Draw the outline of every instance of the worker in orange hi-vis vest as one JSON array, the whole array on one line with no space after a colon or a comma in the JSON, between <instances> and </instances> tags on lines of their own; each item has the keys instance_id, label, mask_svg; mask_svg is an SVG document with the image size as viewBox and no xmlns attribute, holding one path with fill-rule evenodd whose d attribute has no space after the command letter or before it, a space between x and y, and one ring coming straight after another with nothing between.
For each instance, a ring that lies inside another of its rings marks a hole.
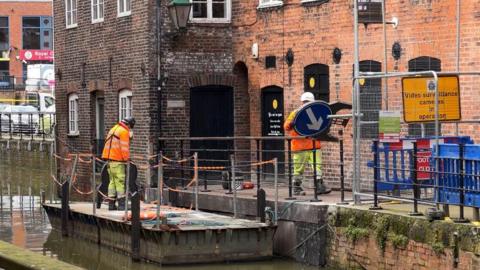
<instances>
[{"instance_id":1,"label":"worker in orange hi-vis vest","mask_svg":"<svg viewBox=\"0 0 480 270\"><path fill-rule=\"evenodd\" d=\"M130 159L130 141L132 137L131 129L133 129L135 124L135 119L132 117L126 117L113 127L109 132L106 138L102 156L104 160L108 161L109 184L108 188L109 206L108 210L117 210L115 203L118 199L118 210L124 210L126 197L125 196L126 161L127 163Z\"/></svg>"},{"instance_id":2,"label":"worker in orange hi-vis vest","mask_svg":"<svg viewBox=\"0 0 480 270\"><path fill-rule=\"evenodd\" d=\"M296 139L292 139L293 163L293 167L294 195L306 195L302 187L302 182L304 178L304 172L306 164L313 166L313 140L309 138L300 138ZM318 182L317 194L326 194L332 191L324 185L322 177L322 163L321 142L317 139L315 143L316 155L316 171ZM294 124L294 120L299 109L299 108L290 113L284 124L284 129L288 132L291 137L296 137L300 135L293 129ZM310 92L306 92L301 95L301 100L303 104L315 101L314 94Z\"/></svg>"}]
</instances>

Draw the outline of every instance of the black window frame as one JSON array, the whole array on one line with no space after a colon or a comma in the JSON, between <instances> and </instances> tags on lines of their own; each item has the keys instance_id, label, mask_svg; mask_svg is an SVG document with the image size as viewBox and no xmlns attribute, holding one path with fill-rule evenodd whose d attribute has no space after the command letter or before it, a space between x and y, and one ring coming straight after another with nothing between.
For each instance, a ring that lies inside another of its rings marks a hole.
<instances>
[{"instance_id":1,"label":"black window frame","mask_svg":"<svg viewBox=\"0 0 480 270\"><path fill-rule=\"evenodd\" d=\"M27 50L53 50L53 16L22 16L22 49ZM26 35L25 30L32 30L30 29L38 30L38 47L34 46L31 46L32 42L27 43L30 46L26 46ZM38 26L32 25L25 25L25 21L29 19L38 19ZM48 39L49 45L44 47L47 32L48 32ZM49 26L44 26L44 22L45 18L49 20Z\"/></svg>"},{"instance_id":2,"label":"black window frame","mask_svg":"<svg viewBox=\"0 0 480 270\"><path fill-rule=\"evenodd\" d=\"M367 121L371 123L362 125L360 131L361 139L378 139L379 123L379 112L382 108L382 78L371 78L369 79L364 79L363 83L359 85L360 97L360 112L363 113L362 121ZM374 60L363 60L359 62L359 72L382 72L382 63Z\"/></svg>"},{"instance_id":3,"label":"black window frame","mask_svg":"<svg viewBox=\"0 0 480 270\"><path fill-rule=\"evenodd\" d=\"M2 56L2 52L5 51L9 52L8 51L10 47L10 31L9 26L10 28L10 23L9 16L0 16L0 19L5 18L6 18L6 26L1 26L0 24L0 29L6 29L6 45L7 45L5 49L2 49L0 46L0 58L4 58Z\"/></svg>"}]
</instances>

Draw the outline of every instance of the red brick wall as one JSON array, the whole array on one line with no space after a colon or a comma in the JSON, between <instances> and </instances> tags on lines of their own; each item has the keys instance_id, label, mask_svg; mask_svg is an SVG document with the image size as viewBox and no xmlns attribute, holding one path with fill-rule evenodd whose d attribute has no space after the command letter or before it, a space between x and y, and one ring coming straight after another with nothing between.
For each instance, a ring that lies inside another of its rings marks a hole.
<instances>
[{"instance_id":1,"label":"red brick wall","mask_svg":"<svg viewBox=\"0 0 480 270\"><path fill-rule=\"evenodd\" d=\"M412 240L410 240L405 248L394 248L390 242L386 242L386 247L384 253L379 249L378 245L373 237L358 240L355 244L341 233L334 239L329 256L329 264L336 265L338 264L349 269L357 269L361 266L365 269L390 269L403 270L416 269L425 270L434 269L438 270L457 269L478 269L480 266L480 260L473 253L460 251L458 268L453 268L454 258L452 249L444 249L444 251L437 254L428 244L418 243Z\"/></svg>"},{"instance_id":2,"label":"red brick wall","mask_svg":"<svg viewBox=\"0 0 480 270\"><path fill-rule=\"evenodd\" d=\"M22 16L52 16L52 1L36 2L1 2L0 4L0 17L7 16L9 17L9 31L10 47L15 47L19 50L14 50L10 57L10 76L22 77L23 75L22 61L15 58L15 56L18 56L23 44L22 41Z\"/></svg>"},{"instance_id":3,"label":"red brick wall","mask_svg":"<svg viewBox=\"0 0 480 270\"><path fill-rule=\"evenodd\" d=\"M258 1L234 1L233 10L233 37L234 61L244 61L249 71L249 82L251 121L251 132L253 136L261 134L260 104L260 94L263 87L270 85L277 85L284 88L285 109L287 113L300 105L299 97L303 91L303 68L309 64L319 63L328 65L330 72L330 99L351 102L352 90L352 75L354 48L353 31L353 1L336 0L315 2L302 5L299 0L285 0L283 8L257 9ZM389 71L408 71L408 61L419 56L429 56L439 58L442 64L442 71L452 71L456 70L455 45L455 26L456 0L446 1L401 1L387 2L386 11L387 21L396 16L400 21L397 29L387 24L387 66ZM462 1L461 14L461 54L460 59L461 71L476 71L480 60L477 37L480 30L478 16L480 5L474 1ZM383 31L381 25L359 25L360 47L360 60L374 60L384 63ZM470 76L461 77L462 109L463 119L479 119L480 111L474 109L480 98L474 89L480 80ZM388 79L389 94L388 101L389 110L402 110L400 79ZM324 160L336 162L338 154L337 144L325 144L324 149ZM369 141L365 140L362 144L362 162L365 179L369 178L369 169L364 166L370 158ZM337 167L325 168L327 181L338 187ZM460 128L460 134L472 134L478 140L478 124L469 126L462 124ZM268 54L277 56L277 69L265 69L265 58ZM398 61L393 59L391 49L394 42L400 42L402 49L402 55ZM350 126L346 130L346 157L351 159L351 142L352 130ZM289 48L292 48L295 58L292 68L288 68L283 58ZM333 64L332 53L335 47L340 48L343 54L340 64ZM259 44L259 60L251 59L251 47L254 42ZM453 125L444 125L443 134L453 134ZM347 177L351 177L351 163L347 163ZM365 188L372 186L366 183Z\"/></svg>"}]
</instances>

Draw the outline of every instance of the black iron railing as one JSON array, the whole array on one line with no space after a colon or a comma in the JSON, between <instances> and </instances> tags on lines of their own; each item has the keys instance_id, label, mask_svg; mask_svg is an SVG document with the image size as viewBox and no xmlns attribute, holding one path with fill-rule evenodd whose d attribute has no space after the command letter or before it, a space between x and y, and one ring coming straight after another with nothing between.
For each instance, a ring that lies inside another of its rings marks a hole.
<instances>
[{"instance_id":1,"label":"black iron railing","mask_svg":"<svg viewBox=\"0 0 480 270\"><path fill-rule=\"evenodd\" d=\"M55 113L29 112L0 112L0 139L12 139L16 138L23 139L54 139L54 129L56 122Z\"/></svg>"}]
</instances>

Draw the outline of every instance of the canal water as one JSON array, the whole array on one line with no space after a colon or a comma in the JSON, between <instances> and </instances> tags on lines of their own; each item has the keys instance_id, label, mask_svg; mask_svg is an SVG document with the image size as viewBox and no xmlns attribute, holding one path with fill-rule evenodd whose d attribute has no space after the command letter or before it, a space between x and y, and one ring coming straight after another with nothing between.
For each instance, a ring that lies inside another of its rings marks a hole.
<instances>
[{"instance_id":1,"label":"canal water","mask_svg":"<svg viewBox=\"0 0 480 270\"><path fill-rule=\"evenodd\" d=\"M319 268L303 265L292 261L279 258L265 261L242 263L214 264L179 266L162 266L145 263L134 263L124 254L105 248L84 240L69 238L63 238L59 232L52 230L46 215L40 206L40 193L43 189L46 193L47 202L52 196L52 181L50 181L50 160L48 154L44 152L19 151L15 149L0 149L0 240L9 242L17 246L88 269L115 270L128 270L132 269L145 270L161 269L170 270L186 269L191 270L218 270L223 269L238 270L311 270Z\"/></svg>"}]
</instances>

